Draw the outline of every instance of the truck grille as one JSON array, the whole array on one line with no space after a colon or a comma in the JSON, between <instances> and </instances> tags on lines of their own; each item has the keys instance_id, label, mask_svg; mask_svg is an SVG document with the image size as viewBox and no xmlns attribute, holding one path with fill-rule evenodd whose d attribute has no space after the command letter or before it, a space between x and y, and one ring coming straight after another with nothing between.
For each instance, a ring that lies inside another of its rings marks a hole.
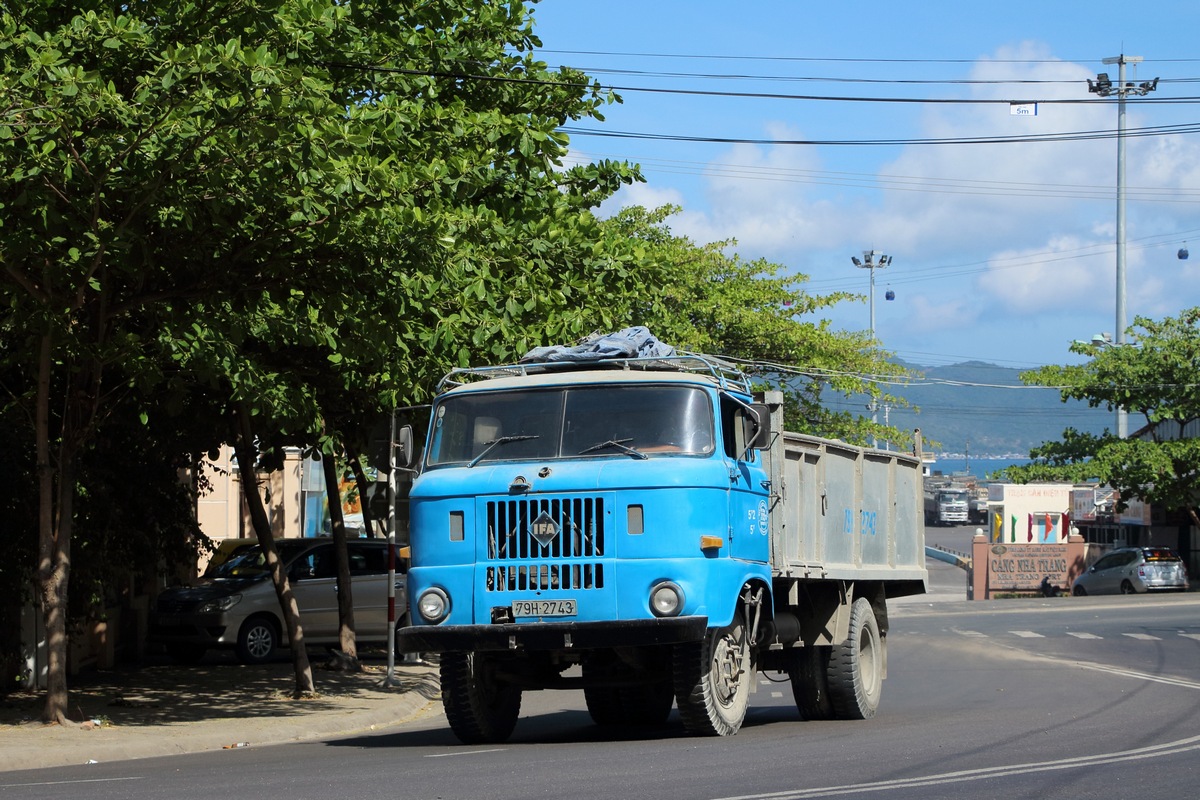
<instances>
[{"instance_id":1,"label":"truck grille","mask_svg":"<svg viewBox=\"0 0 1200 800\"><path fill-rule=\"evenodd\" d=\"M603 557L605 549L605 516L602 498L543 499L539 498L487 502L488 561L503 563L487 567L487 591L515 591L565 589L601 589L604 584Z\"/></svg>"}]
</instances>

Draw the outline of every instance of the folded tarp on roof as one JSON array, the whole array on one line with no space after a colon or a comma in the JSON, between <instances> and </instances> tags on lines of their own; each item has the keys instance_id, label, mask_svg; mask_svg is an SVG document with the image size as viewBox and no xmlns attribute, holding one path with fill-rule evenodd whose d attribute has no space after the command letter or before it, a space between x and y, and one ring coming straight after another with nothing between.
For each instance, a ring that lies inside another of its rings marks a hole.
<instances>
[{"instance_id":1,"label":"folded tarp on roof","mask_svg":"<svg viewBox=\"0 0 1200 800\"><path fill-rule=\"evenodd\" d=\"M589 362L610 359L635 358L664 358L676 355L675 348L660 341L643 326L635 326L607 334L593 333L575 346L561 345L533 348L520 359L521 364L538 363Z\"/></svg>"}]
</instances>

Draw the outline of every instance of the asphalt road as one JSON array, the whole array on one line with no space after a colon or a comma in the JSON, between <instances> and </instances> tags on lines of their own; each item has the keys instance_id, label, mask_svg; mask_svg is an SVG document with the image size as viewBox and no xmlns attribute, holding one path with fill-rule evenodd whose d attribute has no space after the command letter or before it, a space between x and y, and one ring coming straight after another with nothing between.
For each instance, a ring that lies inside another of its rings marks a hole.
<instances>
[{"instance_id":1,"label":"asphalt road","mask_svg":"<svg viewBox=\"0 0 1200 800\"><path fill-rule=\"evenodd\" d=\"M298 800L336 797L369 798L656 798L767 800L829 797L1057 799L1195 797L1200 789L1200 595L906 604L893 609L889 670L879 716L866 722L804 722L798 719L788 683L760 682L746 725L736 737L717 739L688 738L674 714L664 730L641 736L614 736L591 725L580 692L528 693L515 736L505 745L468 747L457 743L436 706L419 722L373 736L158 759L0 775L0 797L55 798L85 793L89 800L169 797L173 800L268 795Z\"/></svg>"}]
</instances>

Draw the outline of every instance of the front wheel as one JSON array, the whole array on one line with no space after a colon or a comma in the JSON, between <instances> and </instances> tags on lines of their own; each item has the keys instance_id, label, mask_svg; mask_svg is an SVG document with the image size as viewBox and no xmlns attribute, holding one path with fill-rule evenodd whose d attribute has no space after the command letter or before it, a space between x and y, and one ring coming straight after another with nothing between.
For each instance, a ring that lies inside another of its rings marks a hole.
<instances>
[{"instance_id":1,"label":"front wheel","mask_svg":"<svg viewBox=\"0 0 1200 800\"><path fill-rule=\"evenodd\" d=\"M875 715L880 701L884 664L884 645L870 601L860 597L852 604L848 637L845 642L832 648L827 673L831 699L836 716L840 719L869 719Z\"/></svg>"},{"instance_id":2,"label":"front wheel","mask_svg":"<svg viewBox=\"0 0 1200 800\"><path fill-rule=\"evenodd\" d=\"M709 630L702 642L676 645L674 655L674 673L676 700L685 729L691 734L729 736L737 733L745 718L755 670L749 643L749 631L739 611L729 626Z\"/></svg>"},{"instance_id":3,"label":"front wheel","mask_svg":"<svg viewBox=\"0 0 1200 800\"><path fill-rule=\"evenodd\" d=\"M271 619L259 616L251 618L244 623L239 632L237 641L236 650L239 660L244 664L263 664L271 659L278 645L279 639L278 629Z\"/></svg>"},{"instance_id":4,"label":"front wheel","mask_svg":"<svg viewBox=\"0 0 1200 800\"><path fill-rule=\"evenodd\" d=\"M506 741L514 729L520 712L522 693L519 687L500 681L495 674L495 662L483 653L452 652L443 654L440 661L440 673L443 707L453 732L465 744L498 743Z\"/></svg>"}]
</instances>

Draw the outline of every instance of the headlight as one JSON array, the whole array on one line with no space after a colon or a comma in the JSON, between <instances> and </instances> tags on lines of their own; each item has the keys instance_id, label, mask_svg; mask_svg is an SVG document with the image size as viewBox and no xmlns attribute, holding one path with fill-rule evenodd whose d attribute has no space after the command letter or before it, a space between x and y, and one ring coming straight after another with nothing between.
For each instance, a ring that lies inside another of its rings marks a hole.
<instances>
[{"instance_id":1,"label":"headlight","mask_svg":"<svg viewBox=\"0 0 1200 800\"><path fill-rule=\"evenodd\" d=\"M239 594L234 594L228 596L208 601L199 607L198 613L218 613L226 611L236 605L243 597Z\"/></svg>"},{"instance_id":2,"label":"headlight","mask_svg":"<svg viewBox=\"0 0 1200 800\"><path fill-rule=\"evenodd\" d=\"M437 587L433 587L424 591L419 597L417 606L420 616L426 621L433 624L439 623L448 616L450 609L450 600L445 591Z\"/></svg>"},{"instance_id":3,"label":"headlight","mask_svg":"<svg viewBox=\"0 0 1200 800\"><path fill-rule=\"evenodd\" d=\"M679 615L683 609L685 598L683 591L675 582L665 581L653 586L650 595L650 607L653 614L659 617L670 617Z\"/></svg>"}]
</instances>

